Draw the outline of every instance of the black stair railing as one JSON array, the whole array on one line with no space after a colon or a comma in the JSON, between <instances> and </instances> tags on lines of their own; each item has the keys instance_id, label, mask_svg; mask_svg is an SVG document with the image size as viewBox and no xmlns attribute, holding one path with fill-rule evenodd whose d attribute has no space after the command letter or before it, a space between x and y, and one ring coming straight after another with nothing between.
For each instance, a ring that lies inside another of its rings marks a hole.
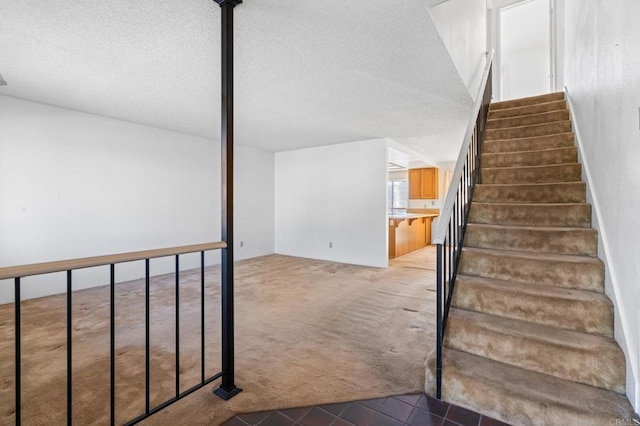
<instances>
[{"instance_id":1,"label":"black stair railing","mask_svg":"<svg viewBox=\"0 0 640 426\"><path fill-rule=\"evenodd\" d=\"M21 311L22 278L61 272L66 272L66 423L71 426L73 417L73 278L74 272L80 269L103 266L109 266L109 308L110 408L110 424L114 425L116 421L116 343L115 310L116 266L127 262L145 261L144 294L145 330L145 362L143 367L145 379L144 398L144 413L124 423L130 425L135 424L219 378L225 378L225 370L208 377L205 373L205 320L206 316L205 301L205 252L228 249L225 242L210 243L77 259L11 267L0 268L0 280L14 280L14 325L15 370L14 374L15 386L15 425L21 425L22 406L32 401L23 402L21 385L22 381L22 343L23 335ZM175 257L175 296L176 300L175 317L175 391L174 396L154 407L150 407L150 358L151 354L150 335L150 260L165 257ZM180 254L200 253L200 356L200 382L181 392L180 373L180 299ZM233 353L229 352L225 356L233 358ZM223 354L228 349L223 346ZM224 296L221 303L224 309Z\"/></svg>"},{"instance_id":2,"label":"black stair railing","mask_svg":"<svg viewBox=\"0 0 640 426\"><path fill-rule=\"evenodd\" d=\"M145 407L143 413L124 424L131 425L138 423L217 379L221 378L221 385L213 392L227 401L243 390L235 386L234 341L233 204L234 125L233 58L233 10L243 0L213 0L221 7L221 52L222 70L221 81L222 113L221 140L222 160L221 164L222 176L222 241L202 244L44 263L0 268L0 281L5 280L13 281L14 290L15 406L15 425L21 425L22 417L22 347L21 306L22 278L66 271L66 423L71 426L73 418L73 316L73 272L79 269L109 265L110 272L110 424L114 425L116 421L115 364L115 279L116 265L128 262L144 260L145 264L145 385L144 393ZM175 366L176 372L174 396L154 407L150 407L150 259L175 256L175 296L176 300L175 321ZM180 287L180 254L200 253L201 283L200 320L201 336L200 349L201 363L200 382L181 393L180 374L180 311L179 307ZM206 311L204 299L205 279L205 251L222 250L221 275L221 341L222 371L206 378L205 372L205 336L204 332Z\"/></svg>"},{"instance_id":3,"label":"black stair railing","mask_svg":"<svg viewBox=\"0 0 640 426\"><path fill-rule=\"evenodd\" d=\"M435 231L433 242L437 246L436 269L437 326L436 377L436 397L441 400L442 394L442 375L444 335L453 292L473 194L476 183L480 181L480 157L489 107L492 96L492 68L493 52L487 60L478 97L473 110L443 207Z\"/></svg>"}]
</instances>

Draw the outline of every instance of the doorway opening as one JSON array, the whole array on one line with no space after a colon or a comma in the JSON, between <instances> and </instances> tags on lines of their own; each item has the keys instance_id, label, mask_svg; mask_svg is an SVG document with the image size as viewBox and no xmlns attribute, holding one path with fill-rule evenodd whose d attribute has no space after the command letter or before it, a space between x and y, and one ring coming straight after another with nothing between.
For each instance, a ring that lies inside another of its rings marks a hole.
<instances>
[{"instance_id":1,"label":"doorway opening","mask_svg":"<svg viewBox=\"0 0 640 426\"><path fill-rule=\"evenodd\" d=\"M500 2L503 6L498 6L495 11L495 34L497 65L496 70L497 83L496 98L502 100L521 98L552 92L556 89L555 72L555 43L554 0L526 0L518 2Z\"/></svg>"}]
</instances>

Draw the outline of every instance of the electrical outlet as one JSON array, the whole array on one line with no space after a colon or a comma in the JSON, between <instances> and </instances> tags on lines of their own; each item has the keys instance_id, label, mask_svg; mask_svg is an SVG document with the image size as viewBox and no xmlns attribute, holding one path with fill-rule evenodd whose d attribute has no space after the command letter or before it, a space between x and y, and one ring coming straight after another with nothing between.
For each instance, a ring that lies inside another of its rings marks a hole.
<instances>
[{"instance_id":1,"label":"electrical outlet","mask_svg":"<svg viewBox=\"0 0 640 426\"><path fill-rule=\"evenodd\" d=\"M242 241L240 241L240 247L244 247L244 242Z\"/></svg>"},{"instance_id":2,"label":"electrical outlet","mask_svg":"<svg viewBox=\"0 0 640 426\"><path fill-rule=\"evenodd\" d=\"M333 243L331 242L329 242L329 248L333 248Z\"/></svg>"},{"instance_id":3,"label":"electrical outlet","mask_svg":"<svg viewBox=\"0 0 640 426\"><path fill-rule=\"evenodd\" d=\"M431 206L435 206L435 201L431 201Z\"/></svg>"}]
</instances>

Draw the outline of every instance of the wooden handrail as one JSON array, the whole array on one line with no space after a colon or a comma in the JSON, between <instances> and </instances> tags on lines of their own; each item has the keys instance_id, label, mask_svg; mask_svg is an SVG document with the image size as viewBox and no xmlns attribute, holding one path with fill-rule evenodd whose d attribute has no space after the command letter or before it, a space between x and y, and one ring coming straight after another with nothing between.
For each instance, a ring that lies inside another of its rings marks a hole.
<instances>
[{"instance_id":1,"label":"wooden handrail","mask_svg":"<svg viewBox=\"0 0 640 426\"><path fill-rule=\"evenodd\" d=\"M213 250L218 249L223 249L227 247L226 242L214 242L212 243L207 243L174 247L141 251L74 259L8 267L0 268L0 280L66 271L99 266L149 259L183 254Z\"/></svg>"}]
</instances>

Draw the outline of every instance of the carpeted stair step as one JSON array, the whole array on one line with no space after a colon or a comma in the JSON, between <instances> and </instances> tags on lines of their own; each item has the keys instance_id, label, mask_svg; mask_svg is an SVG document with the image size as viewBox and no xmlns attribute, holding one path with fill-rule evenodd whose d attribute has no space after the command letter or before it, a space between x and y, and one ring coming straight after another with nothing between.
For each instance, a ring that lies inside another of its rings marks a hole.
<instances>
[{"instance_id":1,"label":"carpeted stair step","mask_svg":"<svg viewBox=\"0 0 640 426\"><path fill-rule=\"evenodd\" d=\"M610 425L612 419L626 420L630 425L636 417L632 407L625 396L612 391L581 384L509 365L451 349L444 349L443 378L446 384L443 388L442 398L448 402L481 412L486 415L516 425ZM426 380L426 392L433 394L435 387L435 357L430 357Z\"/></svg>"},{"instance_id":2,"label":"carpeted stair step","mask_svg":"<svg viewBox=\"0 0 640 426\"><path fill-rule=\"evenodd\" d=\"M490 105L490 111L520 107L524 106L528 106L545 103L564 100L564 92L556 92L552 93L541 95L518 99L503 101L495 102Z\"/></svg>"},{"instance_id":3,"label":"carpeted stair step","mask_svg":"<svg viewBox=\"0 0 640 426\"><path fill-rule=\"evenodd\" d=\"M498 118L491 114L489 114L486 127L488 129L497 129L519 127L540 124L562 121L566 121L570 120L569 110L565 109L556 111L546 112L535 114L530 114L516 117Z\"/></svg>"},{"instance_id":4,"label":"carpeted stair step","mask_svg":"<svg viewBox=\"0 0 640 426\"><path fill-rule=\"evenodd\" d=\"M493 153L516 152L529 151L567 147L571 147L575 145L575 138L572 132L564 133L536 137L497 140L485 140L483 144L482 153Z\"/></svg>"},{"instance_id":5,"label":"carpeted stair step","mask_svg":"<svg viewBox=\"0 0 640 426\"><path fill-rule=\"evenodd\" d=\"M469 218L469 223L478 223L504 225L543 226L574 227L591 227L591 205L584 203L566 203L562 204L554 203L517 204L513 203L486 203L472 202Z\"/></svg>"},{"instance_id":6,"label":"carpeted stair step","mask_svg":"<svg viewBox=\"0 0 640 426\"><path fill-rule=\"evenodd\" d=\"M514 152L481 154L481 166L485 168L528 166L534 166L558 164L571 163L577 163L578 159L578 154L577 147L568 147L540 150Z\"/></svg>"},{"instance_id":7,"label":"carpeted stair step","mask_svg":"<svg viewBox=\"0 0 640 426\"><path fill-rule=\"evenodd\" d=\"M551 135L556 134L570 132L572 131L571 121L560 121L556 122L533 125L500 129L487 129L485 132L485 140L515 139L520 138L526 138Z\"/></svg>"},{"instance_id":8,"label":"carpeted stair step","mask_svg":"<svg viewBox=\"0 0 640 426\"><path fill-rule=\"evenodd\" d=\"M501 109L491 109L489 117L491 119L496 119L543 113L567 109L567 104L565 100L557 100L559 101L554 101L529 105L517 107Z\"/></svg>"},{"instance_id":9,"label":"carpeted stair step","mask_svg":"<svg viewBox=\"0 0 640 426\"><path fill-rule=\"evenodd\" d=\"M507 184L540 183L563 182L581 181L582 168L578 162L573 164L563 164L536 166L503 167L493 168L483 168L481 174L483 183L492 184Z\"/></svg>"},{"instance_id":10,"label":"carpeted stair step","mask_svg":"<svg viewBox=\"0 0 640 426\"><path fill-rule=\"evenodd\" d=\"M473 200L482 203L584 203L586 200L586 184L583 182L563 182L559 183L535 184L477 184L474 191Z\"/></svg>"},{"instance_id":11,"label":"carpeted stair step","mask_svg":"<svg viewBox=\"0 0 640 426\"><path fill-rule=\"evenodd\" d=\"M577 332L494 315L452 308L447 322L445 341L446 347L480 356L504 363L572 381L621 393L625 393L626 365L624 354L614 340L606 337Z\"/></svg>"},{"instance_id":12,"label":"carpeted stair step","mask_svg":"<svg viewBox=\"0 0 640 426\"><path fill-rule=\"evenodd\" d=\"M526 226L512 226L468 223L466 230L464 245L468 247L502 250L529 251L531 252L589 256L595 257L597 253L597 242L598 234L594 229L585 228L548 227Z\"/></svg>"},{"instance_id":13,"label":"carpeted stair step","mask_svg":"<svg viewBox=\"0 0 640 426\"><path fill-rule=\"evenodd\" d=\"M577 256L511 251L482 249L463 247L458 273L467 275L526 283L538 284L600 292L604 292L604 265L600 259L583 256Z\"/></svg>"},{"instance_id":14,"label":"carpeted stair step","mask_svg":"<svg viewBox=\"0 0 640 426\"><path fill-rule=\"evenodd\" d=\"M539 324L575 331L613 337L613 305L606 295L590 291L574 290L534 284L521 284L508 281L461 275L457 275L452 303L452 307L532 322Z\"/></svg>"}]
</instances>

